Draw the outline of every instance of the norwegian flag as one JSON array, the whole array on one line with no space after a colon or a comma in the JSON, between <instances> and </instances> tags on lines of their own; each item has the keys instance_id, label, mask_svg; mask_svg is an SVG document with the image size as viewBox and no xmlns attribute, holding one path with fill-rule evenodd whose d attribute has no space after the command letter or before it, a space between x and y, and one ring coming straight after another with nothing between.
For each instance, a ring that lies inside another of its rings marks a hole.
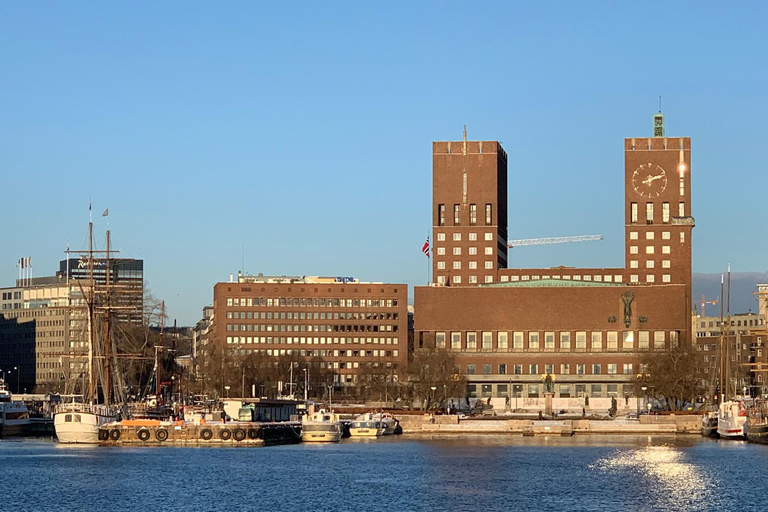
<instances>
[{"instance_id":1,"label":"norwegian flag","mask_svg":"<svg viewBox=\"0 0 768 512\"><path fill-rule=\"evenodd\" d=\"M429 258L430 247L429 240L429 236L427 236L426 240L422 248L422 252L426 255L425 256Z\"/></svg>"}]
</instances>

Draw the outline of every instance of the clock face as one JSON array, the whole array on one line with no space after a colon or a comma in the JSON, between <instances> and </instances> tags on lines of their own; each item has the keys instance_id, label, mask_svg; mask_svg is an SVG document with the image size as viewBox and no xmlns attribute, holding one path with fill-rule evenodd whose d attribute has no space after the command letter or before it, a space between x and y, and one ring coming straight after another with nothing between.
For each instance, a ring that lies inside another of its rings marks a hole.
<instances>
[{"instance_id":1,"label":"clock face","mask_svg":"<svg viewBox=\"0 0 768 512\"><path fill-rule=\"evenodd\" d=\"M665 170L657 164L647 163L639 166L634 172L632 178L632 184L634 191L642 197L647 198L656 198L667 188L667 176Z\"/></svg>"}]
</instances>

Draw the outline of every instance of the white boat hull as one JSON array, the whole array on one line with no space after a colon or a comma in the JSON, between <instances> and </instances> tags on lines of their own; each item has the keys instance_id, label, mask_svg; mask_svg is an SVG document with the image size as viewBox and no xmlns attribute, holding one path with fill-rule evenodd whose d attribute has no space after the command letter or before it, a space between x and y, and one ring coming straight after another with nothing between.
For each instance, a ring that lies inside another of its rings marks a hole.
<instances>
[{"instance_id":1,"label":"white boat hull","mask_svg":"<svg viewBox=\"0 0 768 512\"><path fill-rule=\"evenodd\" d=\"M725 439L732 439L741 440L746 439L746 421L747 419L746 412L742 403L738 401L726 401L720 405L718 412L718 422L717 431L720 438Z\"/></svg>"},{"instance_id":2,"label":"white boat hull","mask_svg":"<svg viewBox=\"0 0 768 512\"><path fill-rule=\"evenodd\" d=\"M99 444L98 434L100 426L112 422L116 420L116 416L110 414L95 412L91 410L71 408L62 410L54 415L54 429L59 442L66 444Z\"/></svg>"},{"instance_id":3,"label":"white boat hull","mask_svg":"<svg viewBox=\"0 0 768 512\"><path fill-rule=\"evenodd\" d=\"M350 436L355 437L377 437L383 435L383 431L381 428L369 427L350 427Z\"/></svg>"}]
</instances>

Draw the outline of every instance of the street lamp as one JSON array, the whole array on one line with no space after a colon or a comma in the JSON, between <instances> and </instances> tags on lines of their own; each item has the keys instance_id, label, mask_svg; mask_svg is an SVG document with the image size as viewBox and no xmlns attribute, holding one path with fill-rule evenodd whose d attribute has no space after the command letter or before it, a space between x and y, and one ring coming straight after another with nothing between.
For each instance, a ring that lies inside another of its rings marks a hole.
<instances>
[{"instance_id":1,"label":"street lamp","mask_svg":"<svg viewBox=\"0 0 768 512\"><path fill-rule=\"evenodd\" d=\"M229 396L230 385L229 387L229 385L225 385L224 388L226 391L226 397L228 400Z\"/></svg>"},{"instance_id":2,"label":"street lamp","mask_svg":"<svg viewBox=\"0 0 768 512\"><path fill-rule=\"evenodd\" d=\"M432 395L431 400L431 402L434 402L434 399L436 388L437 390L436 386L431 386ZM429 404L433 406L434 409L434 405L433 403Z\"/></svg>"},{"instance_id":3,"label":"street lamp","mask_svg":"<svg viewBox=\"0 0 768 512\"><path fill-rule=\"evenodd\" d=\"M17 371L17 394L21 393L20 392L20 371L17 369L19 368L15 366L13 371Z\"/></svg>"},{"instance_id":4,"label":"street lamp","mask_svg":"<svg viewBox=\"0 0 768 512\"><path fill-rule=\"evenodd\" d=\"M308 370L305 366L305 368L303 368L304 374L304 401L307 402L308 398Z\"/></svg>"},{"instance_id":5,"label":"street lamp","mask_svg":"<svg viewBox=\"0 0 768 512\"><path fill-rule=\"evenodd\" d=\"M644 395L644 399L647 403L647 386L642 386L641 389L643 391ZM638 405L638 414L639 412L639 403Z\"/></svg>"}]
</instances>

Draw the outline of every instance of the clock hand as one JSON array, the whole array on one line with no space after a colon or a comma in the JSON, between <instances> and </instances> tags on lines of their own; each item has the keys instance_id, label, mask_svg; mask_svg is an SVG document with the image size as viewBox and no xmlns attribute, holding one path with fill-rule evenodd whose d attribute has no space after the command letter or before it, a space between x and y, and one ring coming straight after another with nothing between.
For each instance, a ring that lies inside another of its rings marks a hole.
<instances>
[{"instance_id":1,"label":"clock hand","mask_svg":"<svg viewBox=\"0 0 768 512\"><path fill-rule=\"evenodd\" d=\"M651 176L649 175L646 179L642 181L642 183L649 186L653 181L663 178L664 177L663 173L655 176Z\"/></svg>"}]
</instances>

